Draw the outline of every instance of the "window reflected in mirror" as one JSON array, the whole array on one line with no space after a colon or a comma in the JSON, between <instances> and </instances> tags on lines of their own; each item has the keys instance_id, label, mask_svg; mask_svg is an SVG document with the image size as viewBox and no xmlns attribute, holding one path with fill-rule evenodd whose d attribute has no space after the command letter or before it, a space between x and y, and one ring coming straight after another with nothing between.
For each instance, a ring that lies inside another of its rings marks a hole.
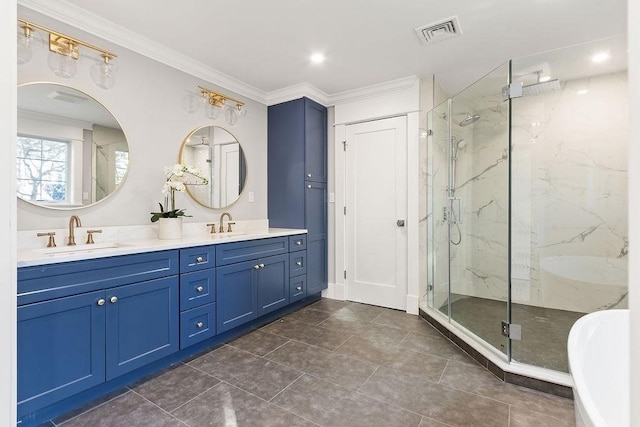
<instances>
[{"instance_id":1,"label":"window reflected in mirror","mask_svg":"<svg viewBox=\"0 0 640 427\"><path fill-rule=\"evenodd\" d=\"M103 105L87 94L67 86L49 83L31 83L18 87L17 194L20 199L44 207L62 209L73 209L88 206L103 200L115 192L125 179L129 168L129 149L126 137L118 121Z\"/></svg>"}]
</instances>

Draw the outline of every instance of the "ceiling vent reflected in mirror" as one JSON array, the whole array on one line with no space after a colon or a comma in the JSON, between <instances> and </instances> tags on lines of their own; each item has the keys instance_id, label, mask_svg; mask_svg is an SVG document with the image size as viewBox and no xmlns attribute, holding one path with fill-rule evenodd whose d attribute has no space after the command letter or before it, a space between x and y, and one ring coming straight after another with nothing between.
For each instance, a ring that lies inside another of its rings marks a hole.
<instances>
[{"instance_id":1,"label":"ceiling vent reflected in mirror","mask_svg":"<svg viewBox=\"0 0 640 427\"><path fill-rule=\"evenodd\" d=\"M415 30L423 44L429 44L458 36L462 34L461 28L457 16L453 16L441 21L432 23L416 28Z\"/></svg>"}]
</instances>

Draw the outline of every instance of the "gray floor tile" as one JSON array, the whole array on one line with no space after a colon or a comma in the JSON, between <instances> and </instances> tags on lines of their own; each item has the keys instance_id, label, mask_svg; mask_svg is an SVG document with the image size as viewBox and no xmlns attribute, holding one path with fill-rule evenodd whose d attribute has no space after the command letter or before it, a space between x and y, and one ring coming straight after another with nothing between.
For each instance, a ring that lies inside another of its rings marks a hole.
<instances>
[{"instance_id":1,"label":"gray floor tile","mask_svg":"<svg viewBox=\"0 0 640 427\"><path fill-rule=\"evenodd\" d=\"M308 375L304 375L272 400L273 403L322 426L383 426L387 427L400 426L418 426L421 421L421 416L402 409L396 406L380 402L351 390L338 386Z\"/></svg>"},{"instance_id":2,"label":"gray floor tile","mask_svg":"<svg viewBox=\"0 0 640 427\"><path fill-rule=\"evenodd\" d=\"M151 403L139 395L133 392L129 392L74 418L62 424L65 427L84 427L88 426L95 427L147 426L162 427L184 426L184 424L166 412Z\"/></svg>"},{"instance_id":3,"label":"gray floor tile","mask_svg":"<svg viewBox=\"0 0 640 427\"><path fill-rule=\"evenodd\" d=\"M342 386L353 389L358 389L375 370L377 366L368 362L328 351L295 341L291 341L265 357L269 359L289 366Z\"/></svg>"},{"instance_id":4,"label":"gray floor tile","mask_svg":"<svg viewBox=\"0 0 640 427\"><path fill-rule=\"evenodd\" d=\"M318 324L332 316L332 313L325 311L316 310L309 307L306 307L291 314L285 317L289 319L314 325Z\"/></svg>"},{"instance_id":5,"label":"gray floor tile","mask_svg":"<svg viewBox=\"0 0 640 427\"><path fill-rule=\"evenodd\" d=\"M203 392L219 383L219 380L203 372L186 365L181 365L149 380L141 383L131 388L137 393L168 412L170 412Z\"/></svg>"},{"instance_id":6,"label":"gray floor tile","mask_svg":"<svg viewBox=\"0 0 640 427\"><path fill-rule=\"evenodd\" d=\"M189 365L193 367L216 377L266 400L270 399L298 378L302 373L292 368L264 359L243 351L238 350L229 346L225 346L190 362Z\"/></svg>"},{"instance_id":7,"label":"gray floor tile","mask_svg":"<svg viewBox=\"0 0 640 427\"><path fill-rule=\"evenodd\" d=\"M319 301L309 306L309 308L316 310L328 312L332 313L340 310L348 306L353 303L345 301L336 300L324 298Z\"/></svg>"},{"instance_id":8,"label":"gray floor tile","mask_svg":"<svg viewBox=\"0 0 640 427\"><path fill-rule=\"evenodd\" d=\"M419 427L448 427L448 425L426 417L423 417Z\"/></svg>"},{"instance_id":9,"label":"gray floor tile","mask_svg":"<svg viewBox=\"0 0 640 427\"><path fill-rule=\"evenodd\" d=\"M334 330L313 325L284 318L265 326L261 330L286 337L329 350L334 350L349 338L350 334L346 332L338 330Z\"/></svg>"},{"instance_id":10,"label":"gray floor tile","mask_svg":"<svg viewBox=\"0 0 640 427\"><path fill-rule=\"evenodd\" d=\"M479 366L474 366L452 362L448 365L442 378L441 383L455 388L473 393L525 409L537 411L563 420L570 421L574 418L573 402L571 400L522 387L502 382L487 370Z\"/></svg>"},{"instance_id":11,"label":"gray floor tile","mask_svg":"<svg viewBox=\"0 0 640 427\"><path fill-rule=\"evenodd\" d=\"M337 353L362 359L374 364L400 369L407 374L418 375L435 382L438 382L443 373L447 363L447 359L417 352L410 350L373 341L355 336L353 336L335 351Z\"/></svg>"},{"instance_id":12,"label":"gray floor tile","mask_svg":"<svg viewBox=\"0 0 640 427\"><path fill-rule=\"evenodd\" d=\"M432 326L419 316L409 314L396 310L387 310L376 317L372 322L376 323L403 329L403 330L417 332L425 334L429 334L440 335L440 333Z\"/></svg>"},{"instance_id":13,"label":"gray floor tile","mask_svg":"<svg viewBox=\"0 0 640 427\"><path fill-rule=\"evenodd\" d=\"M68 412L57 417L52 420L55 425L60 425L64 422L79 415L107 402L119 396L129 392L129 390L126 386L122 388L114 391L96 399L82 406Z\"/></svg>"},{"instance_id":14,"label":"gray floor tile","mask_svg":"<svg viewBox=\"0 0 640 427\"><path fill-rule=\"evenodd\" d=\"M396 328L367 321L350 318L340 318L333 316L318 325L331 330L338 330L350 334L366 338L383 343L390 344L396 344L400 342L408 332L406 331L400 331Z\"/></svg>"},{"instance_id":15,"label":"gray floor tile","mask_svg":"<svg viewBox=\"0 0 640 427\"><path fill-rule=\"evenodd\" d=\"M388 309L381 307L357 303L352 303L339 310L333 312L333 316L339 318L356 320L371 321L375 319L378 315L390 309Z\"/></svg>"},{"instance_id":16,"label":"gray floor tile","mask_svg":"<svg viewBox=\"0 0 640 427\"><path fill-rule=\"evenodd\" d=\"M258 426L265 427L312 426L312 423L301 418L251 394L225 383L220 384L206 392L174 411L173 415L192 427L209 426Z\"/></svg>"},{"instance_id":17,"label":"gray floor tile","mask_svg":"<svg viewBox=\"0 0 640 427\"><path fill-rule=\"evenodd\" d=\"M505 404L470 393L463 392L447 386L431 382L414 375L408 375L397 369L380 367L359 390L363 394L388 402L452 426L497 426L504 427L508 425L509 413L509 406Z\"/></svg>"},{"instance_id":18,"label":"gray floor tile","mask_svg":"<svg viewBox=\"0 0 640 427\"><path fill-rule=\"evenodd\" d=\"M442 335L422 334L423 333L410 332L399 344L400 347L423 353L437 356L467 364L477 365L478 362L449 340Z\"/></svg>"},{"instance_id":19,"label":"gray floor tile","mask_svg":"<svg viewBox=\"0 0 640 427\"><path fill-rule=\"evenodd\" d=\"M272 334L261 330L256 330L233 341L227 344L231 346L254 354L258 356L263 356L286 343L289 339L281 336Z\"/></svg>"},{"instance_id":20,"label":"gray floor tile","mask_svg":"<svg viewBox=\"0 0 640 427\"><path fill-rule=\"evenodd\" d=\"M512 406L510 414L510 427L571 427L575 426L575 420L562 420L537 412L521 408L517 408Z\"/></svg>"}]
</instances>

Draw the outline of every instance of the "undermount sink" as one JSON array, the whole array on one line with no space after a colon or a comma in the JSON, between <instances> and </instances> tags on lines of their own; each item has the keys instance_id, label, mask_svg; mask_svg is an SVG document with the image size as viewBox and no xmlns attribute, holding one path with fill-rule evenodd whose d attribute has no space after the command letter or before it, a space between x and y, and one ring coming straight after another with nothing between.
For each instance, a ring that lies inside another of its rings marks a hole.
<instances>
[{"instance_id":1,"label":"undermount sink","mask_svg":"<svg viewBox=\"0 0 640 427\"><path fill-rule=\"evenodd\" d=\"M243 236L247 234L247 233L242 232L238 232L232 231L234 232L227 232L211 234L210 237L212 239L217 239L232 238L238 236Z\"/></svg>"},{"instance_id":2,"label":"undermount sink","mask_svg":"<svg viewBox=\"0 0 640 427\"><path fill-rule=\"evenodd\" d=\"M112 249L127 246L120 243L114 242L106 242L102 243L85 244L72 246L63 246L47 248L38 249L34 250L36 252L49 255L68 255L78 253L89 253L93 252L108 249Z\"/></svg>"}]
</instances>

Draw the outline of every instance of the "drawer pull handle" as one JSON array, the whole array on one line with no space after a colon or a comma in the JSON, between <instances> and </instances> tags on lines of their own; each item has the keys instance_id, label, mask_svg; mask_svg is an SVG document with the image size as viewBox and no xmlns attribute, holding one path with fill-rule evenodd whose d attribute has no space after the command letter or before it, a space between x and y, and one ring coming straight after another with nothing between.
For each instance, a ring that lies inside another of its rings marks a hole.
<instances>
[{"instance_id":1,"label":"drawer pull handle","mask_svg":"<svg viewBox=\"0 0 640 427\"><path fill-rule=\"evenodd\" d=\"M102 299L102 298L98 300L97 303L98 306L102 306L106 303L105 299Z\"/></svg>"},{"instance_id":2,"label":"drawer pull handle","mask_svg":"<svg viewBox=\"0 0 640 427\"><path fill-rule=\"evenodd\" d=\"M301 246L302 245L302 241L300 240L299 240L294 243L298 246Z\"/></svg>"},{"instance_id":3,"label":"drawer pull handle","mask_svg":"<svg viewBox=\"0 0 640 427\"><path fill-rule=\"evenodd\" d=\"M115 296L113 296L110 298L110 302L112 303L116 303L118 300L119 299Z\"/></svg>"},{"instance_id":4,"label":"drawer pull handle","mask_svg":"<svg viewBox=\"0 0 640 427\"><path fill-rule=\"evenodd\" d=\"M296 289L297 291L301 291L302 289L302 287L301 286L297 286Z\"/></svg>"},{"instance_id":5,"label":"drawer pull handle","mask_svg":"<svg viewBox=\"0 0 640 427\"><path fill-rule=\"evenodd\" d=\"M257 264L252 267L255 269L259 269L260 267L261 266Z\"/></svg>"},{"instance_id":6,"label":"drawer pull handle","mask_svg":"<svg viewBox=\"0 0 640 427\"><path fill-rule=\"evenodd\" d=\"M204 260L205 259L201 256L197 256L199 257L196 257L196 262L198 263L202 263Z\"/></svg>"},{"instance_id":7,"label":"drawer pull handle","mask_svg":"<svg viewBox=\"0 0 640 427\"><path fill-rule=\"evenodd\" d=\"M307 188L311 189L313 187L311 186L313 185L309 184L308 183Z\"/></svg>"},{"instance_id":8,"label":"drawer pull handle","mask_svg":"<svg viewBox=\"0 0 640 427\"><path fill-rule=\"evenodd\" d=\"M204 288L203 286L198 286L196 289L197 292L203 292Z\"/></svg>"},{"instance_id":9,"label":"drawer pull handle","mask_svg":"<svg viewBox=\"0 0 640 427\"><path fill-rule=\"evenodd\" d=\"M298 266L302 266L302 262L301 261L297 261L296 264Z\"/></svg>"},{"instance_id":10,"label":"drawer pull handle","mask_svg":"<svg viewBox=\"0 0 640 427\"><path fill-rule=\"evenodd\" d=\"M308 178L311 178L312 176L311 172L310 174L309 172L307 175Z\"/></svg>"},{"instance_id":11,"label":"drawer pull handle","mask_svg":"<svg viewBox=\"0 0 640 427\"><path fill-rule=\"evenodd\" d=\"M203 322L197 322L196 324L197 328L202 328L204 326Z\"/></svg>"},{"instance_id":12,"label":"drawer pull handle","mask_svg":"<svg viewBox=\"0 0 640 427\"><path fill-rule=\"evenodd\" d=\"M262 263L260 264L259 265L260 268L264 268L265 266L266 265Z\"/></svg>"}]
</instances>

